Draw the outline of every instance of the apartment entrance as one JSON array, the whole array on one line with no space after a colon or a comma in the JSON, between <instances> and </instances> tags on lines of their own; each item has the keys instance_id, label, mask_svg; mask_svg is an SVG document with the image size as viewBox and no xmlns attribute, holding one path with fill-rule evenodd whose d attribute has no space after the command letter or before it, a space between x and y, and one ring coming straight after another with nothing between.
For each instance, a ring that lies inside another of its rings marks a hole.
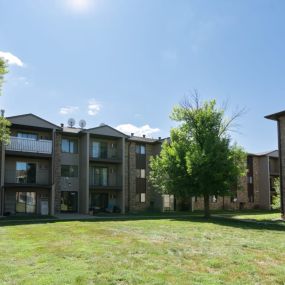
<instances>
[{"instance_id":1,"label":"apartment entrance","mask_svg":"<svg viewBox=\"0 0 285 285\"><path fill-rule=\"evenodd\" d=\"M91 192L90 195L90 208L95 208L99 209L103 211L105 211L106 208L108 208L108 193L97 193Z\"/></svg>"}]
</instances>

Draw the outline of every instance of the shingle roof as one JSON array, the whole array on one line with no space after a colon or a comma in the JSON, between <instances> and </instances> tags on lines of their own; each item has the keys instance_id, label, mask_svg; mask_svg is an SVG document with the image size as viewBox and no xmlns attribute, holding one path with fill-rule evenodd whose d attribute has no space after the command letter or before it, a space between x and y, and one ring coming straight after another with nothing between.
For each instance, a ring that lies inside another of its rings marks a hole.
<instances>
[{"instance_id":1,"label":"shingle roof","mask_svg":"<svg viewBox=\"0 0 285 285\"><path fill-rule=\"evenodd\" d=\"M131 136L127 139L130 141L138 142L147 143L152 143L161 142L165 139L158 139L143 137L133 136Z\"/></svg>"}]
</instances>

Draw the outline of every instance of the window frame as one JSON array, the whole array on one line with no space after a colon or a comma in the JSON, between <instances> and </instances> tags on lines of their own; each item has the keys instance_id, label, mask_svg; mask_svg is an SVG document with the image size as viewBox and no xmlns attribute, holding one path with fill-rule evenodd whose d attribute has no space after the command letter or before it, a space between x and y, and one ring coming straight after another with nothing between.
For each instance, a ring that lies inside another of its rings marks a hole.
<instances>
[{"instance_id":1,"label":"window frame","mask_svg":"<svg viewBox=\"0 0 285 285\"><path fill-rule=\"evenodd\" d=\"M79 170L78 165L70 165L62 164L61 167L61 177L76 178L80 177L79 176ZM68 175L63 175L63 170L69 172L68 173ZM73 172L73 176L72 174ZM64 169L65 167L65 170Z\"/></svg>"},{"instance_id":2,"label":"window frame","mask_svg":"<svg viewBox=\"0 0 285 285\"><path fill-rule=\"evenodd\" d=\"M16 162L16 170L15 175L17 185L18 184L36 184L37 182L37 163L35 162L17 161ZM20 175L19 174L20 171L23 171L23 182L21 182L18 180ZM24 168L20 169L18 169L18 165L20 164L24 164L25 166L25 170ZM31 170L35 170L33 175L30 175L34 172L31 172ZM35 169L31 169L31 166L35 167L33 168Z\"/></svg>"},{"instance_id":3,"label":"window frame","mask_svg":"<svg viewBox=\"0 0 285 285\"><path fill-rule=\"evenodd\" d=\"M61 139L61 152L64 153L78 154L78 141L77 139L65 138L65 137ZM65 148L64 145L64 141L67 142L67 146Z\"/></svg>"},{"instance_id":4,"label":"window frame","mask_svg":"<svg viewBox=\"0 0 285 285\"><path fill-rule=\"evenodd\" d=\"M142 168L140 169L136 169L136 178L145 179L146 179L146 169Z\"/></svg>"},{"instance_id":5,"label":"window frame","mask_svg":"<svg viewBox=\"0 0 285 285\"><path fill-rule=\"evenodd\" d=\"M29 191L25 192L21 191L18 191L17 190L15 200L16 198L15 207L15 213L33 214L36 214L37 208L37 193L34 191ZM24 201L20 203L22 204L24 204L24 210L26 211L20 211L16 209L19 207L20 202L17 200L20 200L20 196L23 195L24 195ZM28 198L32 198L34 200L34 204L31 204L27 203L28 199ZM28 208L29 206L33 208L33 211L28 211ZM27 197L27 194L30 194L30 196L35 196L33 197ZM32 194L34 195L31 195Z\"/></svg>"},{"instance_id":6,"label":"window frame","mask_svg":"<svg viewBox=\"0 0 285 285\"><path fill-rule=\"evenodd\" d=\"M136 144L136 154L145 155L146 155L146 146L143 144Z\"/></svg>"}]
</instances>

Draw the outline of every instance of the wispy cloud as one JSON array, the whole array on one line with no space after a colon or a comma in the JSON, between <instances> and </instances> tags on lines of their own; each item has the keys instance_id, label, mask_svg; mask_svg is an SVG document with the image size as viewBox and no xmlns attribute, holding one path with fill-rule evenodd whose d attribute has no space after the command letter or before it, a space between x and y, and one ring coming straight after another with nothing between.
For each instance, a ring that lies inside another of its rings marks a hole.
<instances>
[{"instance_id":1,"label":"wispy cloud","mask_svg":"<svg viewBox=\"0 0 285 285\"><path fill-rule=\"evenodd\" d=\"M141 136L144 135L149 136L160 131L160 129L158 128L152 128L147 124L140 127L138 127L132 124L128 123L129 124L122 124L117 126L116 129L124 133L129 134L133 133L137 136Z\"/></svg>"},{"instance_id":2,"label":"wispy cloud","mask_svg":"<svg viewBox=\"0 0 285 285\"><path fill-rule=\"evenodd\" d=\"M79 107L75 106L64 106L66 107L61 107L59 113L63 115L66 115L71 114L77 111L78 109L79 111Z\"/></svg>"},{"instance_id":3,"label":"wispy cloud","mask_svg":"<svg viewBox=\"0 0 285 285\"><path fill-rule=\"evenodd\" d=\"M96 5L97 0L64 0L64 2L65 8L74 13L83 14L90 12L94 7L95 3Z\"/></svg>"},{"instance_id":4,"label":"wispy cloud","mask_svg":"<svg viewBox=\"0 0 285 285\"><path fill-rule=\"evenodd\" d=\"M102 105L94 99L90 99L92 100L89 100L88 109L88 113L90 116L94 116L98 114L98 113L101 109Z\"/></svg>"},{"instance_id":5,"label":"wispy cloud","mask_svg":"<svg viewBox=\"0 0 285 285\"><path fill-rule=\"evenodd\" d=\"M9 65L16 65L20 67L23 67L24 65L21 59L20 59L16 56L9 52L6 52L0 51L0 58L4 59Z\"/></svg>"}]
</instances>

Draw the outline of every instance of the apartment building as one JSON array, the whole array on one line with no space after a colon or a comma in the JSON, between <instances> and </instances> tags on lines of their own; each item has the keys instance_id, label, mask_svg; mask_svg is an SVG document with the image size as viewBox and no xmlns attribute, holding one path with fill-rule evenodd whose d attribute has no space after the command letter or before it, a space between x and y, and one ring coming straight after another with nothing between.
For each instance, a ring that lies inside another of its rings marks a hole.
<instances>
[{"instance_id":1,"label":"apartment building","mask_svg":"<svg viewBox=\"0 0 285 285\"><path fill-rule=\"evenodd\" d=\"M267 119L273 120L277 122L278 140L279 155L280 161L279 159L280 173L280 180L281 208L281 214L283 219L285 220L285 111L280 111L282 112L275 113L264 117Z\"/></svg>"},{"instance_id":2,"label":"apartment building","mask_svg":"<svg viewBox=\"0 0 285 285\"><path fill-rule=\"evenodd\" d=\"M246 176L242 178L240 189L233 189L231 196L220 197L212 196L210 200L210 209L227 209L231 210L254 209L260 209L271 210L272 198L276 193L274 187L274 179L279 177L279 161L278 150L256 154L248 153L247 158L247 172ZM203 199L195 197L193 203L193 209L200 210L204 208Z\"/></svg>"},{"instance_id":3,"label":"apartment building","mask_svg":"<svg viewBox=\"0 0 285 285\"><path fill-rule=\"evenodd\" d=\"M128 136L109 126L104 124L94 128L86 129L72 127L58 126L32 114L27 114L6 118L12 123L10 144L1 146L1 173L0 177L1 193L1 214L7 215L20 213L27 214L81 213L86 214L91 212L107 211L114 212L139 211L151 209L163 209L165 202L171 204L165 197L157 194L152 188L147 179L149 172L149 160L151 156L156 155L160 152L162 140L143 137Z\"/></svg>"}]
</instances>

